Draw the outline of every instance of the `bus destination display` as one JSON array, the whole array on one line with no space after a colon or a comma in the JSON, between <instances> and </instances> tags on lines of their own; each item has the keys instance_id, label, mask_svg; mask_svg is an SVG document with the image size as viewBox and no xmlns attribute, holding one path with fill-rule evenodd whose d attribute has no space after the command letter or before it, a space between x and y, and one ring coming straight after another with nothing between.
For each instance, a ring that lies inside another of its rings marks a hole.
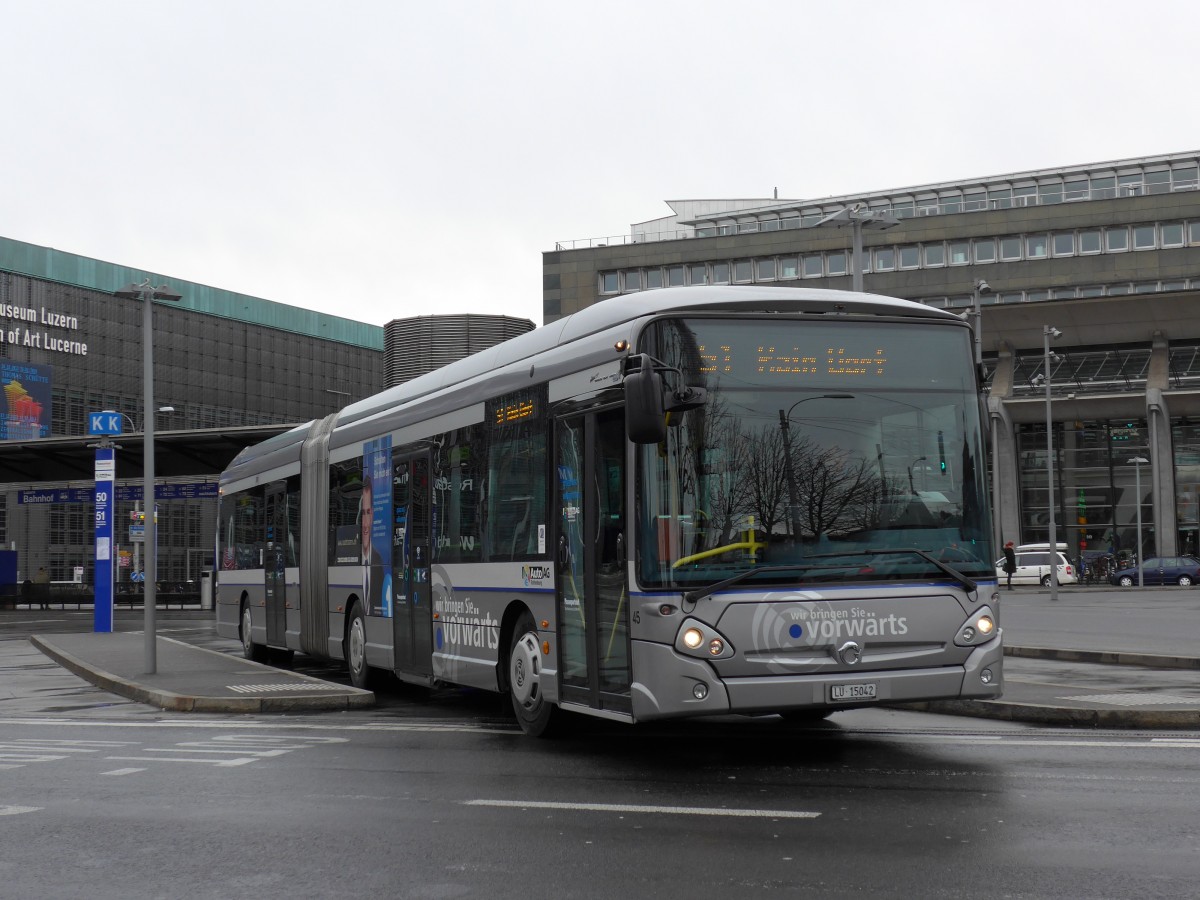
<instances>
[{"instance_id":1,"label":"bus destination display","mask_svg":"<svg viewBox=\"0 0 1200 900\"><path fill-rule=\"evenodd\" d=\"M885 349L853 349L845 347L826 347L819 350L774 344L758 346L752 354L728 344L711 346L701 344L698 349L702 363L701 371L706 374L731 375L752 373L759 377L827 376L871 379L884 377L888 359Z\"/></svg>"}]
</instances>

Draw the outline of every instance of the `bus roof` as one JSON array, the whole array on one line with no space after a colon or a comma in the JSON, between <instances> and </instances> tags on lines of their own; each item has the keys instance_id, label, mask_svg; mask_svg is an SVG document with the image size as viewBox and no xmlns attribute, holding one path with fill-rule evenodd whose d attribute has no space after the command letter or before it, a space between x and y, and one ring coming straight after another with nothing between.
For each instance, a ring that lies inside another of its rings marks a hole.
<instances>
[{"instance_id":1,"label":"bus roof","mask_svg":"<svg viewBox=\"0 0 1200 900\"><path fill-rule=\"evenodd\" d=\"M732 312L747 314L771 313L775 314L885 316L962 323L960 316L910 301L872 294L824 289L756 286L694 286L651 290L610 298L549 324L348 405L336 414L335 428L340 428L509 366L635 320L670 313L699 313ZM226 475L257 460L252 469L271 464L269 460L299 459L301 445L311 432L314 422L309 422L259 445L245 449L229 466Z\"/></svg>"}]
</instances>

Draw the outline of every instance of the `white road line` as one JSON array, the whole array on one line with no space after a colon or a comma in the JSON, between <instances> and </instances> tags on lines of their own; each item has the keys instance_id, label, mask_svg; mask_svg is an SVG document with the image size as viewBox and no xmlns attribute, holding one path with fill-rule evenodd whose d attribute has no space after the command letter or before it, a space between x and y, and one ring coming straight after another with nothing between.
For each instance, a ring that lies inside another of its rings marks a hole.
<instances>
[{"instance_id":1,"label":"white road line","mask_svg":"<svg viewBox=\"0 0 1200 900\"><path fill-rule=\"evenodd\" d=\"M246 758L227 760L223 760L170 757L145 757L123 756L111 756L104 759L114 761L165 762L180 763L198 763L221 767L231 767L245 765L259 760L255 758Z\"/></svg>"},{"instance_id":2,"label":"white road line","mask_svg":"<svg viewBox=\"0 0 1200 900\"><path fill-rule=\"evenodd\" d=\"M44 808L37 807L15 806L0 806L0 816L13 815L40 811Z\"/></svg>"},{"instance_id":3,"label":"white road line","mask_svg":"<svg viewBox=\"0 0 1200 900\"><path fill-rule=\"evenodd\" d=\"M819 817L822 813L790 810L738 809L619 804L604 804L477 799L464 801L462 805L525 809L529 808L580 811L710 816L723 817L777 818L788 819L811 819Z\"/></svg>"},{"instance_id":4,"label":"white road line","mask_svg":"<svg viewBox=\"0 0 1200 900\"><path fill-rule=\"evenodd\" d=\"M139 768L131 767L129 768L125 768L113 770L99 774L109 776L122 776L146 771L146 768Z\"/></svg>"}]
</instances>

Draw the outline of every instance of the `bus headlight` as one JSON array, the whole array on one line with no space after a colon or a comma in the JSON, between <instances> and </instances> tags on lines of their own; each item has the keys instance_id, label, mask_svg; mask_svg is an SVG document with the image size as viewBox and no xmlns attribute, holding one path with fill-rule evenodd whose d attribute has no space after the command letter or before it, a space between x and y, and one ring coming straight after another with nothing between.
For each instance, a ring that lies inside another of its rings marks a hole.
<instances>
[{"instance_id":1,"label":"bus headlight","mask_svg":"<svg viewBox=\"0 0 1200 900\"><path fill-rule=\"evenodd\" d=\"M734 650L725 636L716 631L713 627L694 618L688 618L681 625L675 640L675 650L689 656L711 660L731 658L734 654Z\"/></svg>"},{"instance_id":2,"label":"bus headlight","mask_svg":"<svg viewBox=\"0 0 1200 900\"><path fill-rule=\"evenodd\" d=\"M959 646L967 646L985 642L995 633L997 626L995 619L989 608L984 607L971 617L961 630L954 643Z\"/></svg>"}]
</instances>

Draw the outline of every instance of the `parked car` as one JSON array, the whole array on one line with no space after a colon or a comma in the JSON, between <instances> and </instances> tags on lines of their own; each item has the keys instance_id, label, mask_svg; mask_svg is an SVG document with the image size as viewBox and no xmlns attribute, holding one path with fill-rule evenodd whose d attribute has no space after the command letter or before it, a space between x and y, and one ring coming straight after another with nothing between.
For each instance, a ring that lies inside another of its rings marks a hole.
<instances>
[{"instance_id":1,"label":"parked car","mask_svg":"<svg viewBox=\"0 0 1200 900\"><path fill-rule=\"evenodd\" d=\"M1146 585L1170 585L1191 586L1200 583L1200 558L1193 556L1178 556L1176 557L1153 557L1144 559L1142 565L1142 583ZM1139 585L1139 572L1136 563L1115 570L1109 577L1110 584L1127 587Z\"/></svg>"},{"instance_id":2,"label":"parked car","mask_svg":"<svg viewBox=\"0 0 1200 900\"><path fill-rule=\"evenodd\" d=\"M1047 549L1029 550L1018 547L1015 552L1017 569L1012 578L1012 584L1039 584L1049 586L1051 582L1050 567L1051 554ZM1057 578L1060 585L1077 584L1079 580L1077 570L1063 552L1054 553L1057 560ZM995 564L997 577L1002 585L1007 583L1007 574L1004 570L1004 559L1000 558Z\"/></svg>"}]
</instances>

